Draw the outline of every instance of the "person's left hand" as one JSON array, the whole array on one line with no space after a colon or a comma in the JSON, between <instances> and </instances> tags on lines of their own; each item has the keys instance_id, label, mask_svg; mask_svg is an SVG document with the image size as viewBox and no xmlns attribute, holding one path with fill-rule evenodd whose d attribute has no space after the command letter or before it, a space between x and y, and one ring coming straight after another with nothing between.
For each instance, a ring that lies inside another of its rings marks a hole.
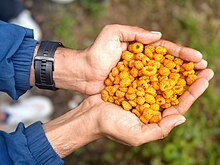
<instances>
[{"instance_id":1,"label":"person's left hand","mask_svg":"<svg viewBox=\"0 0 220 165\"><path fill-rule=\"evenodd\" d=\"M75 150L87 144L104 136L123 144L137 146L154 140L162 139L169 134L172 129L185 121L183 114L187 111L196 99L207 89L209 81L213 76L213 71L209 69L205 69L198 73L198 78L180 98L180 104L176 106L173 106L163 112L161 121L157 124L143 124L136 115L128 111L123 110L121 107L111 103L107 103L102 100L100 94L98 95L91 96L86 99L77 107L73 110L43 125L46 136L52 146L58 155L63 158L71 153Z\"/></svg>"},{"instance_id":2,"label":"person's left hand","mask_svg":"<svg viewBox=\"0 0 220 165\"><path fill-rule=\"evenodd\" d=\"M166 137L173 128L185 122L185 118L183 115L191 106L196 100L207 88L210 80L213 76L213 71L209 69L205 69L198 73L198 78L189 88L179 99L180 101L179 105L170 107L163 112L161 121L157 124L145 124L140 121L138 117L132 113L124 110L120 107L114 104L110 103L106 103L102 101L100 95L92 96L87 99L91 101L89 102L96 104L96 110L100 112L97 116L99 123L100 131L102 135L107 137L120 143L128 145L137 146L148 142L157 140Z\"/></svg>"}]
</instances>

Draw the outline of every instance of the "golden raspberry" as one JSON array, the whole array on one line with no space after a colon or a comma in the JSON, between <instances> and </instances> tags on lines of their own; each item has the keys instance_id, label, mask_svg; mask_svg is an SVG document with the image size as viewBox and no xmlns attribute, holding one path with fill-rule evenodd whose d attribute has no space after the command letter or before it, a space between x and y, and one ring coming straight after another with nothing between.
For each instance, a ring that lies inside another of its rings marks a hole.
<instances>
[{"instance_id":1,"label":"golden raspberry","mask_svg":"<svg viewBox=\"0 0 220 165\"><path fill-rule=\"evenodd\" d=\"M126 93L126 95L125 93L126 99L130 100L134 100L137 96L136 94L130 94Z\"/></svg>"},{"instance_id":2,"label":"golden raspberry","mask_svg":"<svg viewBox=\"0 0 220 165\"><path fill-rule=\"evenodd\" d=\"M139 61L142 61L142 58L146 56L142 53L138 53L135 55L135 59Z\"/></svg>"},{"instance_id":3,"label":"golden raspberry","mask_svg":"<svg viewBox=\"0 0 220 165\"><path fill-rule=\"evenodd\" d=\"M140 118L141 114L137 109L132 109L132 113L134 113L138 118L139 116Z\"/></svg>"},{"instance_id":4,"label":"golden raspberry","mask_svg":"<svg viewBox=\"0 0 220 165\"><path fill-rule=\"evenodd\" d=\"M145 98L146 103L152 104L155 103L155 97L149 94L147 94L146 93Z\"/></svg>"},{"instance_id":5,"label":"golden raspberry","mask_svg":"<svg viewBox=\"0 0 220 165\"><path fill-rule=\"evenodd\" d=\"M142 115L141 114L140 119L143 123L148 124L149 120L148 120Z\"/></svg>"},{"instance_id":6,"label":"golden raspberry","mask_svg":"<svg viewBox=\"0 0 220 165\"><path fill-rule=\"evenodd\" d=\"M132 49L133 53L141 53L142 52L144 47L142 43L138 42L136 42L132 44Z\"/></svg>"},{"instance_id":7,"label":"golden raspberry","mask_svg":"<svg viewBox=\"0 0 220 165\"><path fill-rule=\"evenodd\" d=\"M121 71L119 75L120 79L124 79L129 77L130 76L129 72L125 71L122 71L122 73Z\"/></svg>"},{"instance_id":8,"label":"golden raspberry","mask_svg":"<svg viewBox=\"0 0 220 165\"><path fill-rule=\"evenodd\" d=\"M122 92L119 90L116 91L116 96L119 97L124 97L125 96L125 92Z\"/></svg>"},{"instance_id":9,"label":"golden raspberry","mask_svg":"<svg viewBox=\"0 0 220 165\"><path fill-rule=\"evenodd\" d=\"M119 73L119 71L117 67L114 67L112 70L112 76L114 76L114 77L118 75Z\"/></svg>"},{"instance_id":10,"label":"golden raspberry","mask_svg":"<svg viewBox=\"0 0 220 165\"><path fill-rule=\"evenodd\" d=\"M174 61L176 64L177 65L181 66L183 64L183 60L179 58L175 58Z\"/></svg>"},{"instance_id":11,"label":"golden raspberry","mask_svg":"<svg viewBox=\"0 0 220 165\"><path fill-rule=\"evenodd\" d=\"M160 119L158 115L154 115L154 117L153 115L149 121L151 123L157 123L161 120Z\"/></svg>"},{"instance_id":12,"label":"golden raspberry","mask_svg":"<svg viewBox=\"0 0 220 165\"><path fill-rule=\"evenodd\" d=\"M190 63L185 63L181 66L185 69L183 70L190 71L194 69L194 63L192 62L188 62Z\"/></svg>"},{"instance_id":13,"label":"golden raspberry","mask_svg":"<svg viewBox=\"0 0 220 165\"><path fill-rule=\"evenodd\" d=\"M122 105L123 109L127 110L128 111L132 109L132 106L126 101L122 101Z\"/></svg>"},{"instance_id":14,"label":"golden raspberry","mask_svg":"<svg viewBox=\"0 0 220 165\"><path fill-rule=\"evenodd\" d=\"M155 61L159 61L163 59L164 56L161 54L154 54L154 59Z\"/></svg>"},{"instance_id":15,"label":"golden raspberry","mask_svg":"<svg viewBox=\"0 0 220 165\"><path fill-rule=\"evenodd\" d=\"M142 68L142 71L143 75L150 76L152 76L156 74L157 70L157 68L153 66L146 66Z\"/></svg>"},{"instance_id":16,"label":"golden raspberry","mask_svg":"<svg viewBox=\"0 0 220 165\"><path fill-rule=\"evenodd\" d=\"M146 48L145 46L144 54L150 59L153 59L153 54L150 48Z\"/></svg>"},{"instance_id":17,"label":"golden raspberry","mask_svg":"<svg viewBox=\"0 0 220 165\"><path fill-rule=\"evenodd\" d=\"M143 68L144 66L142 62L140 61L135 61L134 64L135 67L139 70Z\"/></svg>"},{"instance_id":18,"label":"golden raspberry","mask_svg":"<svg viewBox=\"0 0 220 165\"><path fill-rule=\"evenodd\" d=\"M155 111L159 111L160 107L159 104L153 103L155 104L151 104L150 107L151 109Z\"/></svg>"},{"instance_id":19,"label":"golden raspberry","mask_svg":"<svg viewBox=\"0 0 220 165\"><path fill-rule=\"evenodd\" d=\"M186 79L187 85L191 85L196 81L197 77L197 76L193 74L194 75L189 75Z\"/></svg>"},{"instance_id":20,"label":"golden raspberry","mask_svg":"<svg viewBox=\"0 0 220 165\"><path fill-rule=\"evenodd\" d=\"M187 89L188 85L190 85L198 78L195 74L194 67L194 63L185 61L181 59L168 54L166 48L160 46L144 45L139 42L133 42L128 45L128 50L124 51L121 58L116 67L112 68L112 69L107 78L104 82L106 86L104 90L101 91L101 96L104 101L107 101L123 107L126 110L130 111L136 115L144 123L158 123L161 117L161 113L165 109L179 104L178 98Z\"/></svg>"},{"instance_id":21,"label":"golden raspberry","mask_svg":"<svg viewBox=\"0 0 220 165\"><path fill-rule=\"evenodd\" d=\"M167 49L161 46L157 46L156 49L156 53L164 55L167 53Z\"/></svg>"},{"instance_id":22,"label":"golden raspberry","mask_svg":"<svg viewBox=\"0 0 220 165\"><path fill-rule=\"evenodd\" d=\"M106 86L112 86L113 84L113 82L108 78L107 78L104 83L105 83Z\"/></svg>"},{"instance_id":23,"label":"golden raspberry","mask_svg":"<svg viewBox=\"0 0 220 165\"><path fill-rule=\"evenodd\" d=\"M159 70L160 75L165 76L169 76L170 72L170 70L169 69L165 67L161 67Z\"/></svg>"},{"instance_id":24,"label":"golden raspberry","mask_svg":"<svg viewBox=\"0 0 220 165\"><path fill-rule=\"evenodd\" d=\"M145 97L137 97L137 104L142 105L145 103Z\"/></svg>"},{"instance_id":25,"label":"golden raspberry","mask_svg":"<svg viewBox=\"0 0 220 165\"><path fill-rule=\"evenodd\" d=\"M134 54L128 51L124 51L122 54L122 59L128 61L130 61L134 59Z\"/></svg>"},{"instance_id":26,"label":"golden raspberry","mask_svg":"<svg viewBox=\"0 0 220 165\"><path fill-rule=\"evenodd\" d=\"M131 82L130 78L124 78L126 79L122 79L120 82L120 86L122 87L126 87L129 86Z\"/></svg>"},{"instance_id":27,"label":"golden raspberry","mask_svg":"<svg viewBox=\"0 0 220 165\"><path fill-rule=\"evenodd\" d=\"M130 73L133 77L137 77L138 75L138 68L137 70L134 66L130 71Z\"/></svg>"}]
</instances>

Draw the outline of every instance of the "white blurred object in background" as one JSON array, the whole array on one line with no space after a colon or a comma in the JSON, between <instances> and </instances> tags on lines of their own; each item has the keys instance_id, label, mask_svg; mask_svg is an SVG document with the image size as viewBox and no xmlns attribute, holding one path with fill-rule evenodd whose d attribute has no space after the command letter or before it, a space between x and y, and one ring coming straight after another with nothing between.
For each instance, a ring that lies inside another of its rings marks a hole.
<instances>
[{"instance_id":1,"label":"white blurred object in background","mask_svg":"<svg viewBox=\"0 0 220 165\"><path fill-rule=\"evenodd\" d=\"M74 109L76 107L84 100L84 96L80 94L76 93L78 94L74 94L72 99L69 101L68 106L70 109Z\"/></svg>"},{"instance_id":2,"label":"white blurred object in background","mask_svg":"<svg viewBox=\"0 0 220 165\"><path fill-rule=\"evenodd\" d=\"M22 26L28 28L33 29L34 33L34 39L38 41L40 41L42 37L42 33L40 28L39 26L32 17L30 11L29 11L26 9L22 11L17 17L10 20L9 22L14 24Z\"/></svg>"},{"instance_id":3,"label":"white blurred object in background","mask_svg":"<svg viewBox=\"0 0 220 165\"><path fill-rule=\"evenodd\" d=\"M45 122L49 121L51 116L53 112L53 108L51 100L49 98L42 96L32 96L21 100L21 102L16 103L12 105L7 105L3 106L0 110L0 112L2 112L5 114L6 118L4 125L4 127L5 131L9 132L14 130L19 122L22 122L27 126L37 121Z\"/></svg>"}]
</instances>

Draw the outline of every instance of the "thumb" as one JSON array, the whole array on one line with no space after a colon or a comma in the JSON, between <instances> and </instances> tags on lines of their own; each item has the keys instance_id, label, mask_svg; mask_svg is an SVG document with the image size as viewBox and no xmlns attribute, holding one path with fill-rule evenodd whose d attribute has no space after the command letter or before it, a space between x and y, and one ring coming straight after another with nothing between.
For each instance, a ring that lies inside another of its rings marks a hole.
<instances>
[{"instance_id":1,"label":"thumb","mask_svg":"<svg viewBox=\"0 0 220 165\"><path fill-rule=\"evenodd\" d=\"M170 132L173 128L185 122L185 117L181 115L172 115L162 118L162 120L157 124L149 124L144 126L143 129L143 136L146 142L154 141L156 140L165 138Z\"/></svg>"},{"instance_id":2,"label":"thumb","mask_svg":"<svg viewBox=\"0 0 220 165\"><path fill-rule=\"evenodd\" d=\"M158 125L161 129L163 136L162 138L166 137L170 132L173 128L185 122L186 120L184 116L180 115L171 115L169 116L168 116L164 118L160 121Z\"/></svg>"},{"instance_id":3,"label":"thumb","mask_svg":"<svg viewBox=\"0 0 220 165\"><path fill-rule=\"evenodd\" d=\"M118 37L121 42L125 42L138 41L144 43L142 44L147 44L158 41L161 37L162 36L161 32L151 31L146 30L138 27L132 26L120 25L117 24L113 25L108 25L102 30L106 33L108 33L114 36L113 38L116 37Z\"/></svg>"}]
</instances>

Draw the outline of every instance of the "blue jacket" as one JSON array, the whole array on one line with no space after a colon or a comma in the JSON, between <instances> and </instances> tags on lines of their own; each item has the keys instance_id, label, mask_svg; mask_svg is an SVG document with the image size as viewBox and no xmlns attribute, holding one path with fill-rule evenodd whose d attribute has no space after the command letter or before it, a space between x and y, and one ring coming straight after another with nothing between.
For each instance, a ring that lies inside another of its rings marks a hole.
<instances>
[{"instance_id":1,"label":"blue jacket","mask_svg":"<svg viewBox=\"0 0 220 165\"><path fill-rule=\"evenodd\" d=\"M26 92L30 87L29 83L30 73L30 69L33 57L34 49L37 43L33 38L33 31L29 29L21 27L16 25L10 24L0 21L0 91L6 92L10 96L14 99L18 99L18 97ZM63 160L61 159L53 149L45 135L41 122L37 122L26 128L25 128L23 124L19 124L15 132L9 133L4 132L0 130L0 165L60 165L64 164Z\"/></svg>"}]
</instances>

